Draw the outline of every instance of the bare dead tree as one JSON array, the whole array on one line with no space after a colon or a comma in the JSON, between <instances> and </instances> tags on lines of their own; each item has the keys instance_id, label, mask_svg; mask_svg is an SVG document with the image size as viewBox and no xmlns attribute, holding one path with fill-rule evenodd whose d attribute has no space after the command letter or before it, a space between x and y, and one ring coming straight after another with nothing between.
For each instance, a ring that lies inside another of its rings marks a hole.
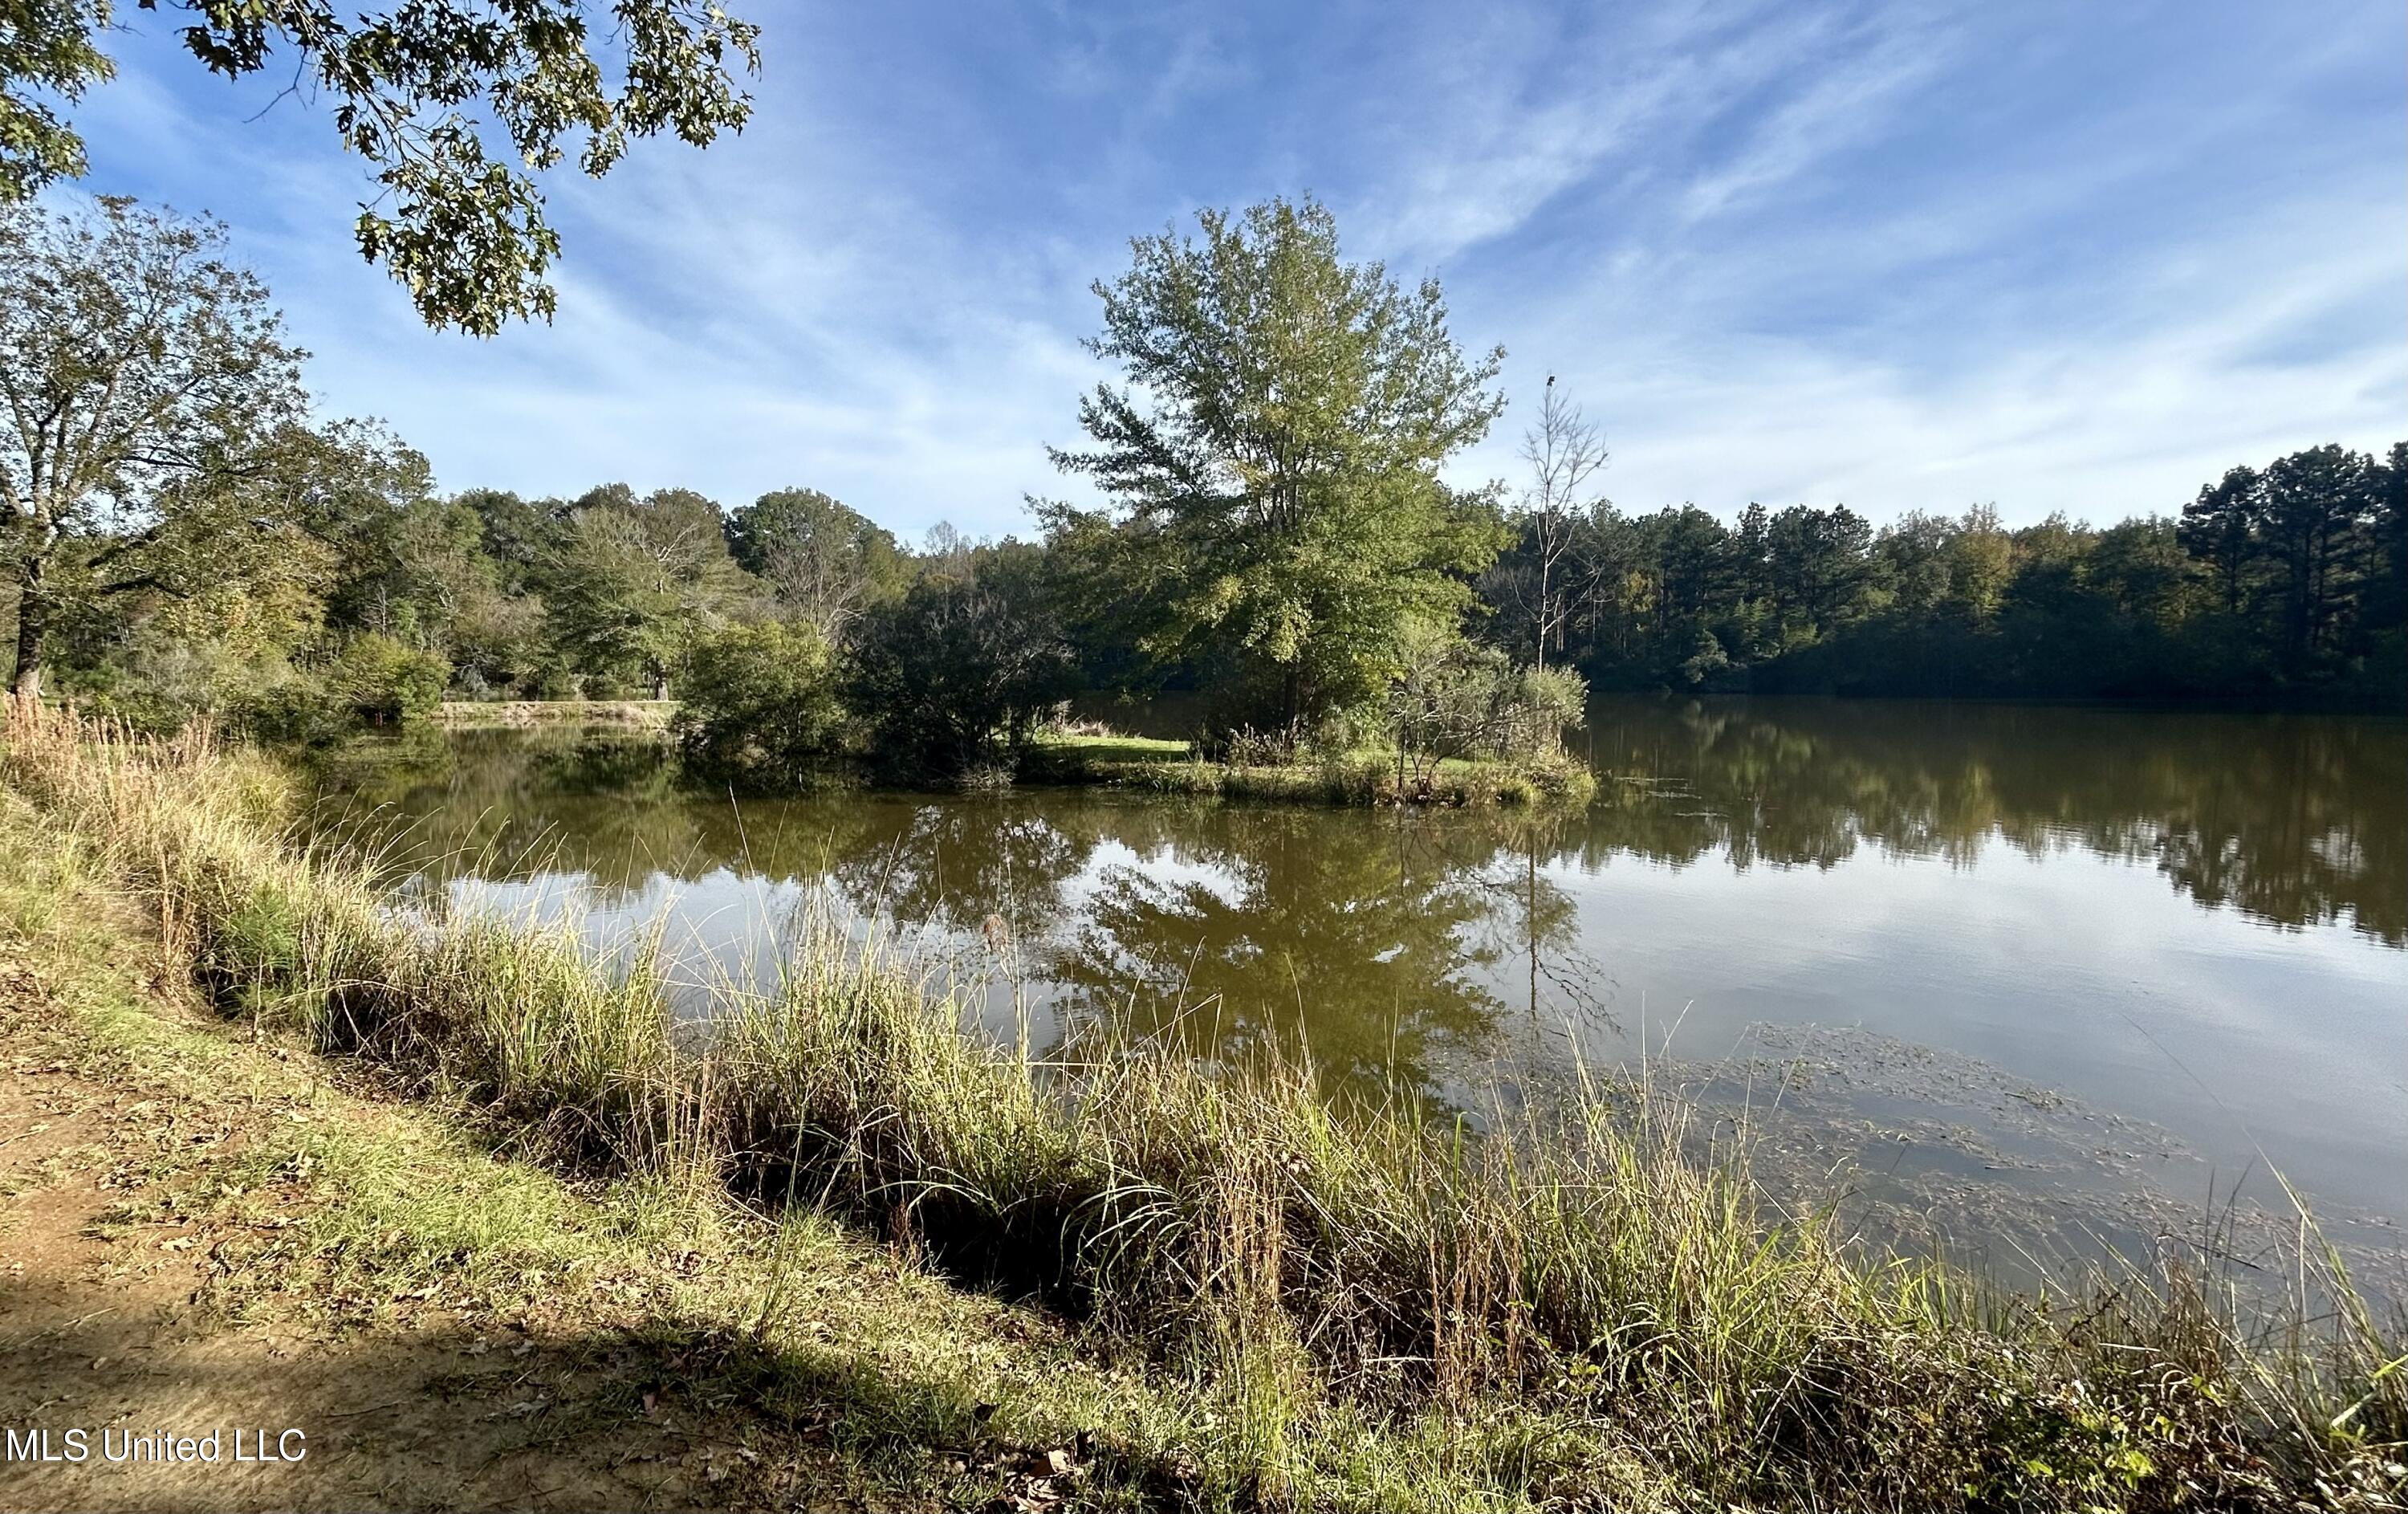
<instances>
[{"instance_id":1,"label":"bare dead tree","mask_svg":"<svg viewBox=\"0 0 2408 1514\"><path fill-rule=\"evenodd\" d=\"M790 605L831 644L839 643L868 600L872 586L853 542L832 540L827 531L796 531L778 536L764 544L762 574L770 584L781 603Z\"/></svg>"},{"instance_id":2,"label":"bare dead tree","mask_svg":"<svg viewBox=\"0 0 2408 1514\"><path fill-rule=\"evenodd\" d=\"M1597 426L1588 423L1550 374L1547 381L1538 423L1525 433L1521 454L1531 469L1532 482L1524 496L1524 524L1530 544L1528 572L1513 574L1508 583L1519 605L1534 625L1534 665L1543 671L1547 648L1572 614L1576 601L1569 562L1586 505L1581 495L1610 456Z\"/></svg>"}]
</instances>

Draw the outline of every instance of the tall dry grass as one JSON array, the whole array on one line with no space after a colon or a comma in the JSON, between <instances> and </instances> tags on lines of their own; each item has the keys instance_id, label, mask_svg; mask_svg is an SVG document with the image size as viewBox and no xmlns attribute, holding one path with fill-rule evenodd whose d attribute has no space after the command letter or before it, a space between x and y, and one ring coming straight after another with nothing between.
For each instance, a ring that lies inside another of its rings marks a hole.
<instances>
[{"instance_id":1,"label":"tall dry grass","mask_svg":"<svg viewBox=\"0 0 2408 1514\"><path fill-rule=\"evenodd\" d=\"M606 971L564 932L397 910L353 867L287 842L275 768L198 732L157 742L15 706L7 719L5 780L103 851L120 882L153 906L169 952L229 1012L297 1025L327 1051L366 1057L482 1104L498 1127L562 1160L648 1169L772 1202L822 1205L876 1228L953 1275L1035 1296L1240 1391L1254 1434L1273 1440L1327 1398L1402 1411L1515 1406L1574 1440L1640 1460L1701 1501L1856 1507L2390 1507L2407 1480L2408 1381L2398 1323L2377 1320L2329 1250L2305 1246L2300 1306L2256 1318L2195 1268L2142 1270L2053 1299L2005 1298L1930 1262L1865 1262L1822 1219L1768 1217L1740 1167L1684 1157L1680 1114L1644 1091L1588 1089L1558 1108L1492 1112L1482 1133L1406 1094L1337 1104L1301 1061L1210 1068L1154 1045L1097 1036L1047 1057L964 1033L960 1008L835 937L798 957L775 992L725 991L715 1036L674 1036L656 961Z\"/></svg>"}]
</instances>

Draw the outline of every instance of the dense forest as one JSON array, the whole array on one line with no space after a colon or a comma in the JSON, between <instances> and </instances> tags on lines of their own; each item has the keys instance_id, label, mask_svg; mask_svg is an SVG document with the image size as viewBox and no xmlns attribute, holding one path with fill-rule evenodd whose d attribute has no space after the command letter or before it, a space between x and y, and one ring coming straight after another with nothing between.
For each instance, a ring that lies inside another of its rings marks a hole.
<instances>
[{"instance_id":1,"label":"dense forest","mask_svg":"<svg viewBox=\"0 0 2408 1514\"><path fill-rule=\"evenodd\" d=\"M221 228L115 199L83 214L10 209L0 230L1 356L13 419L0 441L11 585L0 594L20 692L50 691L159 727L208 711L288 740L406 718L440 699L675 697L718 716L686 731L695 756L772 766L850 745L946 771L1009 758L1064 699L1197 689L1207 741L1409 740L1415 729L1488 731L1579 703L1578 683L1616 689L2315 701L2397 710L2408 696L2408 444L2378 458L2327 445L2229 471L2184 500L2101 527L2058 516L2011 529L1989 506L1875 524L1842 506L1627 513L1603 497L1604 440L1551 378L1524 436L1525 477L1465 490L1441 475L1504 414L1497 353L1468 354L1450 335L1441 292L1342 258L1327 209L1282 200L1135 242L1130 268L1098 286L1105 326L1091 347L1137 387L1102 383L1078 406L1087 445L1053 454L1104 497L1100 509L1039 503L1030 540L972 541L945 526L910 543L818 489L787 487L729 508L693 490L606 483L552 498L437 487L423 457L377 424L317 418L265 288L226 256Z\"/></svg>"},{"instance_id":2,"label":"dense forest","mask_svg":"<svg viewBox=\"0 0 2408 1514\"><path fill-rule=\"evenodd\" d=\"M1482 581L1494 633L1572 658L1602 687L1858 694L2335 699L2396 710L2408 696L2401 613L2408 600L2408 443L2379 459L2329 444L2228 472L2174 512L2147 512L2101 527L2058 515L2012 529L1986 505L1951 516L1915 511L1880 527L1845 508L1746 506L1732 526L1691 505L1632 517L1601 501L1555 524L1522 515L1515 543ZM1537 589L1552 565L1552 591Z\"/></svg>"}]
</instances>

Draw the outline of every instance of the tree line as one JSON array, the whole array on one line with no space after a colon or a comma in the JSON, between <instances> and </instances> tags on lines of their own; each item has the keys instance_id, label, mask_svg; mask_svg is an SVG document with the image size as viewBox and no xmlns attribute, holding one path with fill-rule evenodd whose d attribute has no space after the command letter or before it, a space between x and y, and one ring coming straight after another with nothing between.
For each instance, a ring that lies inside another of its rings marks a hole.
<instances>
[{"instance_id":1,"label":"tree line","mask_svg":"<svg viewBox=\"0 0 2408 1514\"><path fill-rule=\"evenodd\" d=\"M2328 444L2229 471L2175 512L2135 516L2102 527L2057 514L2012 529L1986 505L1950 516L1914 510L1880 527L1846 508L1747 506L1732 525L1691 505L1630 516L1602 498L1523 512L1514 540L1481 582L1493 634L1578 663L1600 687L1788 693L2320 700L2397 710L2408 697L2408 648L2402 631L2408 572L2408 443L2377 457Z\"/></svg>"},{"instance_id":2,"label":"tree line","mask_svg":"<svg viewBox=\"0 0 2408 1514\"><path fill-rule=\"evenodd\" d=\"M1119 371L1079 402L1082 444L1052 454L1105 501L1093 509L1037 500L1030 540L970 541L946 526L910 544L820 490L786 487L730 509L692 490L605 484L560 498L437 489L424 458L378 424L316 417L268 293L227 256L222 227L115 198L80 211L0 207L0 380L10 412L0 444L14 679L164 725L208 710L292 739L407 717L439 698L677 697L696 712L688 747L707 762L781 768L841 748L946 773L1010 762L1068 697L1198 690L1206 746L1283 754L1317 742L1466 751L1578 709L1581 677L1611 688L2402 700L2406 449L2379 459L2327 446L2229 473L2179 510L2097 528L2058 516L2011 530L1987 507L1874 525L1843 507L1746 508L1731 525L1693 505L1628 516L1598 491L1608 462L1600 433L1551 379L1524 439L1525 479L1465 489L1443 475L1503 414L1498 351L1469 352L1453 337L1440 287L1344 258L1326 207L1281 199L1134 241L1128 268L1096 286L1104 320L1089 349Z\"/></svg>"}]
</instances>

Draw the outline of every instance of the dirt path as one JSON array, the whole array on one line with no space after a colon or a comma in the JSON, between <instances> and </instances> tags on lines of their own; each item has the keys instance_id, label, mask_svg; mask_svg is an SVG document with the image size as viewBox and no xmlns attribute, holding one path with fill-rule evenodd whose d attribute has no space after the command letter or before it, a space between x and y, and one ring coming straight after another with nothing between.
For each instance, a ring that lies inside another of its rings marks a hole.
<instances>
[{"instance_id":1,"label":"dirt path","mask_svg":"<svg viewBox=\"0 0 2408 1514\"><path fill-rule=\"evenodd\" d=\"M315 1202L299 1184L254 1191L237 1218L194 1216L193 1193L256 1146L260 1124L331 1117L299 1089L271 1089L236 1103L171 1087L126 1087L126 1068L97 1068L40 980L21 962L0 962L0 1026L6 1027L8 1077L0 1082L0 1427L48 1430L50 1453L85 1452L83 1463L0 1462L0 1507L673 1507L717 1504L727 1476L706 1435L645 1405L636 1352L595 1353L591 1337L481 1332L435 1315L396 1330L331 1330L296 1308L254 1307L230 1319L222 1299L231 1269L265 1237L300 1224ZM218 1432L218 1462L108 1461L132 1437L165 1431L196 1439ZM263 1437L294 1459L236 1462L237 1431L253 1459ZM579 1414L578 1407L631 1397L635 1415ZM86 1431L80 1449L64 1432Z\"/></svg>"}]
</instances>

